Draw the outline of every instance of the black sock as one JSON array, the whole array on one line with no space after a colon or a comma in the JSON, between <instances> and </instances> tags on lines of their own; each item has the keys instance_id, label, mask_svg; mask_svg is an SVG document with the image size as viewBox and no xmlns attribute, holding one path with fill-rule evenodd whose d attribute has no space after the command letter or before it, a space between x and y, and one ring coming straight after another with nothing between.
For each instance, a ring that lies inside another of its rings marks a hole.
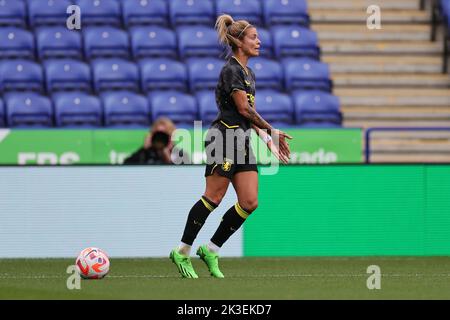
<instances>
[{"instance_id":1,"label":"black sock","mask_svg":"<svg viewBox=\"0 0 450 320\"><path fill-rule=\"evenodd\" d=\"M194 241L206 220L208 215L218 206L208 199L203 196L197 203L196 202L190 211L188 216L183 235L181 241L186 244L192 245Z\"/></svg>"},{"instance_id":2,"label":"black sock","mask_svg":"<svg viewBox=\"0 0 450 320\"><path fill-rule=\"evenodd\" d=\"M240 207L239 203L237 203L232 207L225 213L219 226L215 233L211 239L211 242L220 247L230 238L232 234L239 229L249 215L250 213Z\"/></svg>"}]
</instances>

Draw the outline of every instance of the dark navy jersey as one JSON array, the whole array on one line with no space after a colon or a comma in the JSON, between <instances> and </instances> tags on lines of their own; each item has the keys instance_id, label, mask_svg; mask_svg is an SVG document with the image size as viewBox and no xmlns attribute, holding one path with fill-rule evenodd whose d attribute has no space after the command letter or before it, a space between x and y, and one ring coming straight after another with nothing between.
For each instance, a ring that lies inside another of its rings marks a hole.
<instances>
[{"instance_id":1,"label":"dark navy jersey","mask_svg":"<svg viewBox=\"0 0 450 320\"><path fill-rule=\"evenodd\" d=\"M216 97L216 102L219 109L219 113L217 118L212 124L220 123L229 128L240 128L247 131L251 126L250 121L240 115L232 97L232 93L236 90L241 90L246 92L250 107L254 108L255 94L255 76L252 70L247 67L248 73L235 57L232 57L222 68L218 83L215 91Z\"/></svg>"}]
</instances>

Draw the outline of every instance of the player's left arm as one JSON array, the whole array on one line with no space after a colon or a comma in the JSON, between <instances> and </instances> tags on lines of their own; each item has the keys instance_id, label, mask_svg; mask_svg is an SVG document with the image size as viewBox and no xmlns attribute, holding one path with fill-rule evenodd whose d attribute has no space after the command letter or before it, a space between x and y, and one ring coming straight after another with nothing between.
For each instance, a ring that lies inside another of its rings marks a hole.
<instances>
[{"instance_id":1,"label":"player's left arm","mask_svg":"<svg viewBox=\"0 0 450 320\"><path fill-rule=\"evenodd\" d=\"M269 149L276 157L278 159L284 163L288 164L290 157L290 149L288 143L285 141L280 142L279 140L278 143L275 144L271 136L267 131L262 129L255 124L250 124L257 134L265 143ZM254 104L253 107L256 111L256 104Z\"/></svg>"}]
</instances>

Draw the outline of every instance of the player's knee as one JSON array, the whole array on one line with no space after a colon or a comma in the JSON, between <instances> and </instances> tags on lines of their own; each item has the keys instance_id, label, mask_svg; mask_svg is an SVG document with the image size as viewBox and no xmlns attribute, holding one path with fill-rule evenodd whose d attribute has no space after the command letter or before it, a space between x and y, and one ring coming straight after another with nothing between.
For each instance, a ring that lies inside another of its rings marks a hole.
<instances>
[{"instance_id":1,"label":"player's knee","mask_svg":"<svg viewBox=\"0 0 450 320\"><path fill-rule=\"evenodd\" d=\"M252 199L247 199L243 201L240 204L240 205L243 209L249 213L251 213L257 209L258 205L258 199L256 198Z\"/></svg>"},{"instance_id":2,"label":"player's knee","mask_svg":"<svg viewBox=\"0 0 450 320\"><path fill-rule=\"evenodd\" d=\"M209 200L218 206L221 202L224 197L225 194L219 193L210 194L206 193L204 196Z\"/></svg>"}]
</instances>

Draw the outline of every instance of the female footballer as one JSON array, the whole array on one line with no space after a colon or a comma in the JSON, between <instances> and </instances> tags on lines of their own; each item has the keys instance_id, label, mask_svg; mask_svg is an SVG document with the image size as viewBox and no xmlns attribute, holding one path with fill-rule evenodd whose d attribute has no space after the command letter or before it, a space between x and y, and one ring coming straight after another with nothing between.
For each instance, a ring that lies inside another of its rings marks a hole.
<instances>
[{"instance_id":1,"label":"female footballer","mask_svg":"<svg viewBox=\"0 0 450 320\"><path fill-rule=\"evenodd\" d=\"M232 55L222 69L215 93L219 111L218 116L209 129L205 144L207 150L214 150L211 155L207 154L207 164L205 173L206 181L206 191L199 201L195 203L189 213L180 245L170 253L170 258L176 265L182 277L189 278L199 278L191 265L190 254L191 247L200 230L211 212L216 209L225 195L231 181L237 194L238 202L225 213L219 226L209 243L199 247L196 254L205 262L212 276L219 278L225 277L219 269L218 258L219 250L235 231L239 229L249 215L258 207L258 174L256 162L250 143L249 131L253 128L271 151L281 162L285 163L289 161L290 153L289 146L285 139L292 139L289 135L279 130L275 129L258 114L255 108L255 76L253 72L247 65L249 58L258 56L261 43L258 37L257 29L245 20L234 21L230 15L220 15L216 22L216 29L221 43L231 48ZM222 133L219 139L216 133Z\"/></svg>"}]
</instances>

